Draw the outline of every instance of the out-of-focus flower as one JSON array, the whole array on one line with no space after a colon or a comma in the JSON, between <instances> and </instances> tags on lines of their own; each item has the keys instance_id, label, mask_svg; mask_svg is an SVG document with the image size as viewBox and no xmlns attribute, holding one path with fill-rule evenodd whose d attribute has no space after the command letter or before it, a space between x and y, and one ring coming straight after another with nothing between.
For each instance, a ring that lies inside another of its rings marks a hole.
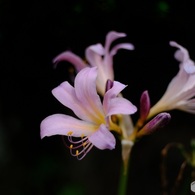
<instances>
[{"instance_id":1,"label":"out-of-focus flower","mask_svg":"<svg viewBox=\"0 0 195 195\"><path fill-rule=\"evenodd\" d=\"M195 98L194 100L195 92L195 65L193 61L190 58L187 50L180 45L175 42L171 41L170 45L174 47L177 47L178 49L175 53L175 58L180 62L179 71L178 73L172 80L169 84L166 91L162 97L150 110L148 117L149 118L161 112L165 111L169 111L175 109L181 110L187 112L195 114Z\"/></svg>"},{"instance_id":2,"label":"out-of-focus flower","mask_svg":"<svg viewBox=\"0 0 195 195\"><path fill-rule=\"evenodd\" d=\"M126 34L113 31L111 31L107 34L104 47L100 43L87 47L85 51L85 55L87 62L85 62L78 56L70 51L66 51L60 54L56 57L55 57L53 61L55 65L61 61L67 61L73 64L77 72L78 72L85 67L98 67L97 88L98 92L102 95L105 93L105 89L106 83L108 79L112 81L114 80L113 60L113 56L116 54L119 49L124 49L133 50L134 46L133 45L129 43L125 43L117 44L113 47L111 47L111 45L114 41L118 39L126 36Z\"/></svg>"},{"instance_id":3,"label":"out-of-focus flower","mask_svg":"<svg viewBox=\"0 0 195 195\"><path fill-rule=\"evenodd\" d=\"M103 103L96 91L97 67L90 68L88 67L80 71L77 75L75 79L75 84L73 88L68 82L64 82L56 88L52 90L53 95L65 106L71 109L78 118L62 114L56 114L46 117L41 123L41 138L46 136L61 135L67 136L70 143L69 147L72 155L77 157L78 159L82 159L91 149L94 146L101 150L106 149L110 149L110 150L115 148L115 138L110 131L111 130L115 131L120 133L120 128L117 124L112 121L112 115L124 114L126 115L135 113L137 109L132 103L124 98L117 96L126 86L119 82L114 81L110 89L107 90L103 98ZM79 140L73 140L73 137L79 137Z\"/></svg>"}]
</instances>

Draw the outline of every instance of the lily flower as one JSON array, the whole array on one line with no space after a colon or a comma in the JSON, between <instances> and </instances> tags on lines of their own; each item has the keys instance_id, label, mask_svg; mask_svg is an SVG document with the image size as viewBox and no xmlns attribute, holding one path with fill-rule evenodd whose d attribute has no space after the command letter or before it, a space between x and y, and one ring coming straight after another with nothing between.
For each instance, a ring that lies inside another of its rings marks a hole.
<instances>
[{"instance_id":1,"label":"lily flower","mask_svg":"<svg viewBox=\"0 0 195 195\"><path fill-rule=\"evenodd\" d=\"M134 46L133 45L129 43L125 43L117 44L113 47L111 49L111 44L116 40L118 39L126 36L126 34L113 31L111 31L107 34L104 47L99 43L90 46L86 48L85 53L85 55L87 62L85 62L78 56L70 51L66 51L60 54L56 57L54 59L52 63L57 64L61 61L67 61L73 64L77 72L86 67L98 67L97 88L98 91L102 96L105 92L105 88L107 80L115 81L114 80L113 59L113 57L117 52L120 49L124 49L133 50Z\"/></svg>"},{"instance_id":2,"label":"lily flower","mask_svg":"<svg viewBox=\"0 0 195 195\"><path fill-rule=\"evenodd\" d=\"M113 122L111 116L113 115L124 114L126 115L135 113L137 109L131 102L124 98L116 96L127 86L119 82L114 81L112 85L106 92L103 98L103 101L101 101L100 97L97 93L96 87L97 71L97 67L90 68L88 67L83 69L76 75L74 87L70 85L67 81L62 83L57 87L52 90L52 93L59 102L73 111L76 117L71 116L63 114L56 114L46 117L41 123L41 138L47 136L60 135L67 136L70 143L69 147L72 155L77 157L78 159L82 159L92 148L94 146L101 150L107 149L111 150L115 148L116 141L114 135L109 131L112 130L120 133L120 128L117 124ZM75 137L80 138L79 140L73 138Z\"/></svg>"},{"instance_id":3,"label":"lily flower","mask_svg":"<svg viewBox=\"0 0 195 195\"><path fill-rule=\"evenodd\" d=\"M183 47L177 43L173 41L170 41L170 45L179 49L175 52L175 58L180 62L179 71L178 73L172 80L169 84L166 91L162 97L150 110L150 112L148 118L149 118L161 112L165 111L169 111L175 109L181 110L187 112L195 114L195 97L194 99L195 93L195 66L194 62L190 59L188 51Z\"/></svg>"}]
</instances>

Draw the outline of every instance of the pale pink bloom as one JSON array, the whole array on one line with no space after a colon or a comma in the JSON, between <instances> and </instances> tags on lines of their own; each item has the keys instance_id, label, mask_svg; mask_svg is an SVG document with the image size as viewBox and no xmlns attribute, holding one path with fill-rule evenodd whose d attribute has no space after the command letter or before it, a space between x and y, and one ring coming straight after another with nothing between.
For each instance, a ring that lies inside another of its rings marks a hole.
<instances>
[{"instance_id":1,"label":"pale pink bloom","mask_svg":"<svg viewBox=\"0 0 195 195\"><path fill-rule=\"evenodd\" d=\"M148 117L149 118L163 111L167 111L171 110L176 109L195 114L195 97L194 99L195 93L195 66L194 62L190 59L188 52L185 48L175 42L171 41L170 45L174 47L177 47L178 49L175 53L175 58L180 62L179 71L178 73L172 80L169 84L166 91L160 100L151 108L150 113Z\"/></svg>"},{"instance_id":2,"label":"pale pink bloom","mask_svg":"<svg viewBox=\"0 0 195 195\"><path fill-rule=\"evenodd\" d=\"M67 136L70 143L69 147L73 156L77 156L81 160L91 149L94 146L101 150L106 149L110 149L110 150L115 148L115 138L109 130L121 131L118 125L112 122L111 117L113 115L124 114L126 115L135 113L137 109L132 103L124 98L117 96L126 86L119 82L115 81L114 80L113 85L105 94L102 102L96 90L97 67L90 68L88 67L80 71L75 78L75 83L73 88L68 82L62 82L59 86L52 90L53 95L65 106L71 109L78 118L62 114L56 114L46 117L41 123L41 138L46 136L61 135ZM73 137L79 137L81 140L73 140Z\"/></svg>"},{"instance_id":3,"label":"pale pink bloom","mask_svg":"<svg viewBox=\"0 0 195 195\"><path fill-rule=\"evenodd\" d=\"M85 67L98 67L97 88L98 92L102 95L105 93L105 89L106 83L108 79L112 81L114 80L113 60L113 56L116 54L119 49L124 49L133 50L134 46L133 45L129 43L125 43L117 44L113 47L111 47L111 45L114 41L118 39L126 36L126 34L113 31L111 31L107 34L104 47L100 43L87 47L85 51L85 55L87 62L85 62L78 56L70 51L66 51L60 54L56 57L55 57L53 61L56 65L59 62L64 60L69 62L73 64L76 69L77 73L78 72Z\"/></svg>"}]
</instances>

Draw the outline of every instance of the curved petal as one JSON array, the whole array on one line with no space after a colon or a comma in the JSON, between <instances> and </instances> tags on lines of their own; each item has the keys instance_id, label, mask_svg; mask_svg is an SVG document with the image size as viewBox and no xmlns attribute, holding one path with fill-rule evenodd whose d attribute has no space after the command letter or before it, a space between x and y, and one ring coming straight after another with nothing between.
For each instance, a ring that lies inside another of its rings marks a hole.
<instances>
[{"instance_id":1,"label":"curved petal","mask_svg":"<svg viewBox=\"0 0 195 195\"><path fill-rule=\"evenodd\" d=\"M115 148L116 142L114 135L108 130L104 124L100 125L99 129L90 136L88 138L91 143L99 149L103 150L105 149L109 149L111 150Z\"/></svg>"},{"instance_id":2,"label":"curved petal","mask_svg":"<svg viewBox=\"0 0 195 195\"><path fill-rule=\"evenodd\" d=\"M114 98L109 101L108 104L106 112L106 116L110 116L116 114L123 114L127 115L128 114L132 114L136 112L137 111L137 107L133 105L130 101L124 98L120 97L116 98Z\"/></svg>"},{"instance_id":3,"label":"curved petal","mask_svg":"<svg viewBox=\"0 0 195 195\"><path fill-rule=\"evenodd\" d=\"M97 85L98 92L101 94L104 94L106 82L109 79L113 80L113 70L109 70L109 69L106 63L105 65L103 62L102 56L104 56L104 49L101 44L96 44L91 46L86 49L86 55L88 62L89 60L90 65L94 67L98 67L98 70Z\"/></svg>"},{"instance_id":4,"label":"curved petal","mask_svg":"<svg viewBox=\"0 0 195 195\"><path fill-rule=\"evenodd\" d=\"M129 43L121 43L123 44L118 44L111 49L110 54L112 56L114 56L117 52L119 49L125 49L130 50L134 50L134 45Z\"/></svg>"},{"instance_id":5,"label":"curved petal","mask_svg":"<svg viewBox=\"0 0 195 195\"><path fill-rule=\"evenodd\" d=\"M179 50L178 49L175 53L175 58L182 63L182 65L185 71L189 74L195 73L195 63L191 60L188 52L187 49L186 49L180 45L173 41L172 42L171 40L170 45L178 48Z\"/></svg>"},{"instance_id":6,"label":"curved petal","mask_svg":"<svg viewBox=\"0 0 195 195\"><path fill-rule=\"evenodd\" d=\"M163 101L168 101L174 98L176 94L180 93L182 92L185 85L189 78L189 74L185 73L187 72L182 69L184 68L181 68L177 75L172 79L167 88L166 91L161 99L165 100Z\"/></svg>"},{"instance_id":7,"label":"curved petal","mask_svg":"<svg viewBox=\"0 0 195 195\"><path fill-rule=\"evenodd\" d=\"M102 104L99 96L97 93L96 88L97 68L98 67L95 67L91 68L86 68L80 71L75 79L75 92L77 97L80 101L83 106L87 111L91 115L95 118L97 123L102 123L102 120L104 120L104 116Z\"/></svg>"},{"instance_id":8,"label":"curved petal","mask_svg":"<svg viewBox=\"0 0 195 195\"><path fill-rule=\"evenodd\" d=\"M102 45L100 44L94 44L96 45L92 45L86 48L86 52L85 53L86 57L89 62L90 65L93 66L100 66L102 63L102 57L104 54L104 49Z\"/></svg>"},{"instance_id":9,"label":"curved petal","mask_svg":"<svg viewBox=\"0 0 195 195\"><path fill-rule=\"evenodd\" d=\"M116 97L116 96L127 86L119 82L115 81L113 83L112 89L111 87L108 91L107 90L104 96L103 103L103 107L106 114L107 112L109 108L108 109L109 102L111 99Z\"/></svg>"},{"instance_id":10,"label":"curved petal","mask_svg":"<svg viewBox=\"0 0 195 195\"><path fill-rule=\"evenodd\" d=\"M125 85L117 81L114 81L113 84L112 88L110 88L105 94L104 100L105 98L105 100L108 99L115 97L126 87L128 86L126 85Z\"/></svg>"},{"instance_id":11,"label":"curved petal","mask_svg":"<svg viewBox=\"0 0 195 195\"><path fill-rule=\"evenodd\" d=\"M111 31L107 34L105 44L105 48L106 52L109 52L110 47L113 41L114 41L119 38L125 37L127 35L124 33L120 33L115 31Z\"/></svg>"},{"instance_id":12,"label":"curved petal","mask_svg":"<svg viewBox=\"0 0 195 195\"><path fill-rule=\"evenodd\" d=\"M67 52L64 52L60 54L56 57L53 59L53 63L56 64L60 62L61 61L67 61L73 64L77 71L78 72L82 69L86 67L87 67L87 66L81 58L75 54L69 51L65 51Z\"/></svg>"},{"instance_id":13,"label":"curved petal","mask_svg":"<svg viewBox=\"0 0 195 195\"><path fill-rule=\"evenodd\" d=\"M52 90L52 93L56 99L60 102L65 106L72 110L76 115L77 116L81 119L87 121L92 122L95 120L93 116L85 109L85 105L82 104L79 100L76 95L75 90L68 82L63 82L57 87ZM79 71L78 75L80 73Z\"/></svg>"},{"instance_id":14,"label":"curved petal","mask_svg":"<svg viewBox=\"0 0 195 195\"><path fill-rule=\"evenodd\" d=\"M113 67L113 55L115 55L118 49L125 47L123 48L126 49L131 47L131 46L127 44L119 44L114 47L113 48L110 52L110 49L112 42L119 38L125 37L127 35L124 33L120 33L115 31L111 31L107 34L105 44L105 53L103 61L103 65L104 64L106 65L105 70L109 76L110 75L109 79L113 80L112 79L114 78Z\"/></svg>"},{"instance_id":15,"label":"curved petal","mask_svg":"<svg viewBox=\"0 0 195 195\"><path fill-rule=\"evenodd\" d=\"M114 81L113 84L112 88L108 90L105 94L103 101L103 105L104 111L106 114L106 116L109 116L115 114L132 114L136 112L137 110L137 109L131 102L126 99L121 97L117 97L117 96L126 86L120 82Z\"/></svg>"},{"instance_id":16,"label":"curved petal","mask_svg":"<svg viewBox=\"0 0 195 195\"><path fill-rule=\"evenodd\" d=\"M176 48L180 49L175 52L175 57L178 61L182 62L188 60L189 58L189 54L187 50L183 47L177 43L173 41L170 41L170 45L174 47L178 47Z\"/></svg>"},{"instance_id":17,"label":"curved petal","mask_svg":"<svg viewBox=\"0 0 195 195\"><path fill-rule=\"evenodd\" d=\"M41 129L41 138L48 136L59 135L72 136L77 137L88 136L90 135L98 129L98 126L88 122L82 121L70 116L61 114L55 114L45 118L41 123L40 127Z\"/></svg>"}]
</instances>

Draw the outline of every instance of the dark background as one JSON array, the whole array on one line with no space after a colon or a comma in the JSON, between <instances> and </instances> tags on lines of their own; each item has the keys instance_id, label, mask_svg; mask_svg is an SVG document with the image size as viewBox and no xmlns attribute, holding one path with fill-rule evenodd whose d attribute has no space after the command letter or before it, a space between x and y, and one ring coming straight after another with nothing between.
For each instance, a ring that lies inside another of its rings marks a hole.
<instances>
[{"instance_id":1,"label":"dark background","mask_svg":"<svg viewBox=\"0 0 195 195\"><path fill-rule=\"evenodd\" d=\"M173 56L175 49L169 46L169 41L174 40L188 49L192 59L195 59L195 6L193 0L166 0L136 1L118 0L76 1L67 0L43 1L0 0L0 114L0 195L43 195L47 194L56 195L113 195L117 194L117 187L120 173L121 153L119 140L115 151L101 151L94 148L81 162L73 158L63 144L59 135L40 140L40 123L46 116L56 113L69 113L68 109L64 108L51 94L51 90L63 81L70 79L68 72L69 65L63 61L55 70L52 64L52 59L61 52L70 49L79 56L84 57L84 51L87 46L97 43L104 43L106 34L112 30L126 33L127 37L120 40L132 43L135 47L134 51L120 50L114 58L115 79L129 85L124 91L124 96L138 106L141 93L147 89L150 93L152 105L162 96L169 82L178 70L178 63ZM177 111L171 111L172 119L168 126L151 135L137 142L133 149L128 184L128 194L134 195L149 194L161 194L160 171L161 158L160 154L163 147L169 142L181 142L188 149L191 140L195 135L195 116L190 114ZM174 181L179 166L182 160L181 156L177 151L170 156L169 171L170 180ZM136 120L137 114L132 119Z\"/></svg>"}]
</instances>

